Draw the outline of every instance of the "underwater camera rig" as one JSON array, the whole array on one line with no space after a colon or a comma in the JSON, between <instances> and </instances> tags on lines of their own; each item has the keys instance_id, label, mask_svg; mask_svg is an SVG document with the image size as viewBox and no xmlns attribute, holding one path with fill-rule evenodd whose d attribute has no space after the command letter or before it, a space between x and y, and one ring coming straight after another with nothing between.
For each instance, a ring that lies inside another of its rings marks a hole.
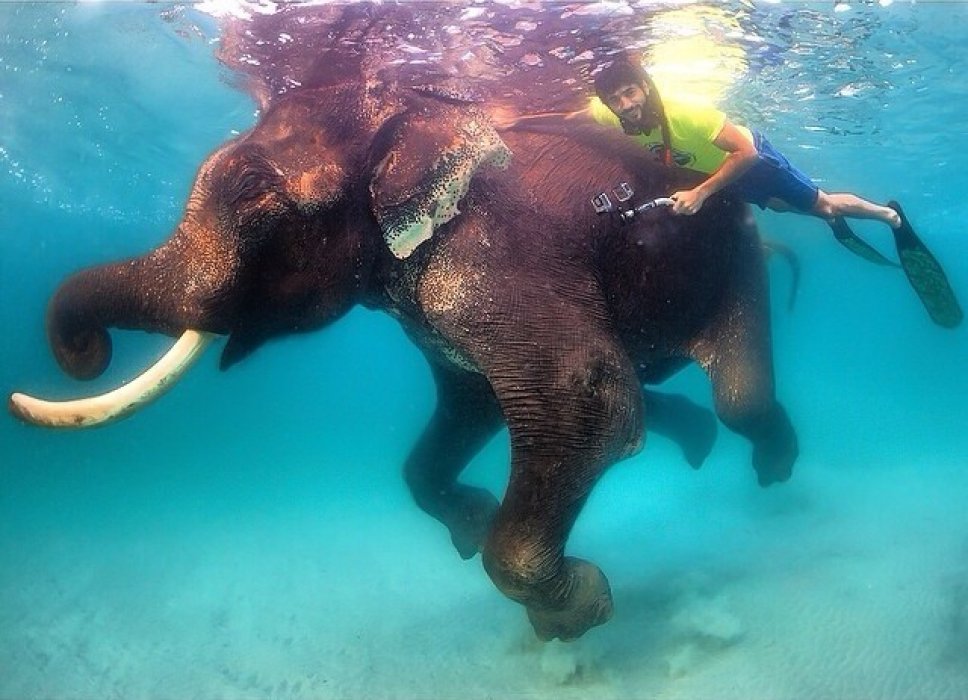
<instances>
[{"instance_id":1,"label":"underwater camera rig","mask_svg":"<svg viewBox=\"0 0 968 700\"><path fill-rule=\"evenodd\" d=\"M628 224L637 216L647 211L660 207L673 205L674 201L667 197L662 197L651 200L637 206L628 204L635 194L628 182L622 182L611 191L618 204L613 204L607 193L601 192L591 199L592 206L597 214L607 214L613 217L621 224Z\"/></svg>"}]
</instances>

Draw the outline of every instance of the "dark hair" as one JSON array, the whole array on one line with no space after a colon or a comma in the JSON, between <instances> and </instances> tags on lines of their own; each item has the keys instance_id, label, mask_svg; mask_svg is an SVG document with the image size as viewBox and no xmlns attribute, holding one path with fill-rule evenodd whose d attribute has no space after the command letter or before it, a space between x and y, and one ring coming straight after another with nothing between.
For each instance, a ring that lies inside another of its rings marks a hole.
<instances>
[{"instance_id":1,"label":"dark hair","mask_svg":"<svg viewBox=\"0 0 968 700\"><path fill-rule=\"evenodd\" d=\"M667 165L673 165L670 131L668 122L662 101L654 83L637 58L623 54L607 65L594 78L594 88L597 96L604 102L606 97L622 87L631 84L648 88L649 99L654 105L658 115L663 143L663 162ZM633 134L638 132L620 118L623 128L628 133Z\"/></svg>"},{"instance_id":2,"label":"dark hair","mask_svg":"<svg viewBox=\"0 0 968 700\"><path fill-rule=\"evenodd\" d=\"M649 80L647 73L639 63L633 59L623 56L606 65L596 76L594 80L594 88L598 97L603 100L608 95L614 92L623 86L630 84L643 85Z\"/></svg>"}]
</instances>

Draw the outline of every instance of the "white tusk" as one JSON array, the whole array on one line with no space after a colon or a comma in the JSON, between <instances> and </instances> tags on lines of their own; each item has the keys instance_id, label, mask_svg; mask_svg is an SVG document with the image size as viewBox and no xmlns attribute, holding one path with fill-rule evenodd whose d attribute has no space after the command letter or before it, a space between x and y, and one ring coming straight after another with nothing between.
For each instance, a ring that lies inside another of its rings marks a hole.
<instances>
[{"instance_id":1,"label":"white tusk","mask_svg":"<svg viewBox=\"0 0 968 700\"><path fill-rule=\"evenodd\" d=\"M211 333L189 330L184 333L167 353L146 371L128 383L105 394L83 399L64 401L47 401L16 392L10 396L8 406L13 414L26 422L39 426L81 428L99 425L123 418L167 391L198 358L207 346L216 336Z\"/></svg>"}]
</instances>

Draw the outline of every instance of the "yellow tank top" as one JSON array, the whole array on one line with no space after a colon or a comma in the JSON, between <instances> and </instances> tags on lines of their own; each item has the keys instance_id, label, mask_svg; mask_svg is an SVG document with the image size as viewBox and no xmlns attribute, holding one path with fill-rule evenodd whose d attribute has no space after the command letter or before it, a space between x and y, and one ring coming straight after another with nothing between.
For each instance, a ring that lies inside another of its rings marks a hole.
<instances>
[{"instance_id":1,"label":"yellow tank top","mask_svg":"<svg viewBox=\"0 0 968 700\"><path fill-rule=\"evenodd\" d=\"M724 113L710 106L696 103L662 99L669 125L673 160L677 165L706 173L712 173L722 165L728 154L713 144L727 120ZM603 125L621 129L619 118L598 98L593 97L589 108L592 116L596 122ZM661 129L658 127L648 133L631 136L638 143L653 152L661 159L663 144ZM752 134L746 127L738 126L739 130L753 143Z\"/></svg>"}]
</instances>

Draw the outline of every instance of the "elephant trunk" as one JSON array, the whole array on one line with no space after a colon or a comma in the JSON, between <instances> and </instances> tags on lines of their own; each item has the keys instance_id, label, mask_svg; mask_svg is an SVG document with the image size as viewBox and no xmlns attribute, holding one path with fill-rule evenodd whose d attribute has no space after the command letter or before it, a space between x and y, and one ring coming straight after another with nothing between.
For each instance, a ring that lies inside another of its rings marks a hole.
<instances>
[{"instance_id":1,"label":"elephant trunk","mask_svg":"<svg viewBox=\"0 0 968 700\"><path fill-rule=\"evenodd\" d=\"M8 409L24 422L40 426L81 428L104 424L125 417L166 392L199 357L216 334L227 332L224 310L225 286L235 279L237 267L232 256L185 235L182 228L164 245L143 257L112 265L90 268L73 275L58 289L47 310L47 331L52 350L60 366L74 378L89 379L99 376L111 362L112 346L108 328L138 329L182 336L161 359L129 383L102 395L69 401L48 401L17 392L9 396Z\"/></svg>"},{"instance_id":2,"label":"elephant trunk","mask_svg":"<svg viewBox=\"0 0 968 700\"><path fill-rule=\"evenodd\" d=\"M115 264L86 269L74 275L62 284L49 305L47 316L47 332L53 354L64 371L76 379L91 379L101 375L110 363L113 350L108 328L135 329L177 335L189 328L218 331L201 311L206 307L200 300L200 289L212 289L211 284L204 284L206 275L187 275L183 258L169 253L167 245L145 256Z\"/></svg>"}]
</instances>

